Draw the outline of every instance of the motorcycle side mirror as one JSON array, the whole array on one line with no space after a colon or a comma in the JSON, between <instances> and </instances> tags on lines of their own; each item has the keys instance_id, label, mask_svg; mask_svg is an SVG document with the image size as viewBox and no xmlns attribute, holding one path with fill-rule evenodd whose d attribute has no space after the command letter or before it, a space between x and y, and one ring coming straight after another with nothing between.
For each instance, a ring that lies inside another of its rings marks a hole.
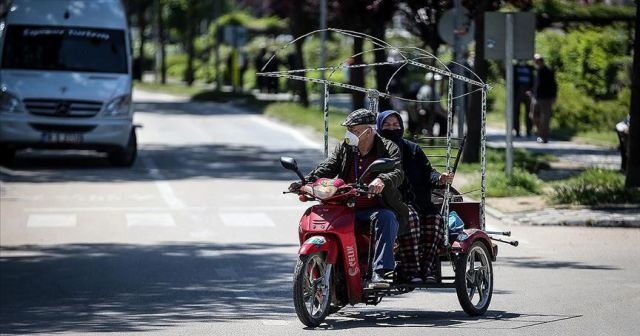
<instances>
[{"instance_id":1,"label":"motorcycle side mirror","mask_svg":"<svg viewBox=\"0 0 640 336\"><path fill-rule=\"evenodd\" d=\"M280 160L281 165L285 168L285 169L294 171L304 184L305 180L303 175L299 169L296 160L290 157L281 157Z\"/></svg>"},{"instance_id":2,"label":"motorcycle side mirror","mask_svg":"<svg viewBox=\"0 0 640 336\"><path fill-rule=\"evenodd\" d=\"M391 171L394 169L396 161L392 159L388 158L381 158L383 159L378 159L373 162L365 171L360 177L358 181L359 185L361 183L363 178L370 174L375 174L387 172Z\"/></svg>"}]
</instances>

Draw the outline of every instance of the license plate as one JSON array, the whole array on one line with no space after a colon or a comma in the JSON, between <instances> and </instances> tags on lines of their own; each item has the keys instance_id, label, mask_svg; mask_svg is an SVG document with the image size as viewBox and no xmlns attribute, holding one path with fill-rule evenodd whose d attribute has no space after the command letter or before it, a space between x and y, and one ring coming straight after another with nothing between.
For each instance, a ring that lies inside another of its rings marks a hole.
<instances>
[{"instance_id":1,"label":"license plate","mask_svg":"<svg viewBox=\"0 0 640 336\"><path fill-rule=\"evenodd\" d=\"M76 133L42 133L42 141L46 143L53 143L74 144L79 144L83 142L83 138L82 134Z\"/></svg>"}]
</instances>

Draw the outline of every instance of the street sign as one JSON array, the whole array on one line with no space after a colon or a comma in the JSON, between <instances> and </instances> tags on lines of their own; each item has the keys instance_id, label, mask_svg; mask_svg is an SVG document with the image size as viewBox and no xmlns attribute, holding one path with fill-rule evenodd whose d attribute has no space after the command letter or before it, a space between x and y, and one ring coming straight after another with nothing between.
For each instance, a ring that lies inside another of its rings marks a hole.
<instances>
[{"instance_id":1,"label":"street sign","mask_svg":"<svg viewBox=\"0 0 640 336\"><path fill-rule=\"evenodd\" d=\"M234 25L229 25L224 27L224 42L229 45L230 45L234 48L239 48L246 44L247 40L247 30L244 26Z\"/></svg>"},{"instance_id":2,"label":"street sign","mask_svg":"<svg viewBox=\"0 0 640 336\"><path fill-rule=\"evenodd\" d=\"M455 23L455 18L456 14L455 9L451 9L444 12L440 18L438 24L438 32L441 38L449 45L454 45L456 32ZM468 10L462 7L461 9L462 13L461 14L462 20L461 25L462 29L457 33L461 44L466 45L474 40L474 31L475 25L469 14Z\"/></svg>"},{"instance_id":3,"label":"street sign","mask_svg":"<svg viewBox=\"0 0 640 336\"><path fill-rule=\"evenodd\" d=\"M514 59L519 60L529 60L533 58L535 41L535 14L532 12L514 12L509 14L513 15L513 43ZM493 60L503 60L505 56L505 41L506 37L505 32L506 12L485 12L485 34L484 38L485 46L485 58Z\"/></svg>"}]
</instances>

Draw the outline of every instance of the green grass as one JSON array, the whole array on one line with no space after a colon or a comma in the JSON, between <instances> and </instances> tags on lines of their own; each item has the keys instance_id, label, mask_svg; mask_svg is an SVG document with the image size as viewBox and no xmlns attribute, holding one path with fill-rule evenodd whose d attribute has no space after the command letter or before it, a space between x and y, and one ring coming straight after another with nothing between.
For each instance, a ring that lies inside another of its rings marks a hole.
<instances>
[{"instance_id":1,"label":"green grass","mask_svg":"<svg viewBox=\"0 0 640 336\"><path fill-rule=\"evenodd\" d=\"M565 181L554 183L554 187L550 197L551 202L555 204L572 204L593 205L631 203L640 202L640 190L625 189L624 184L624 176L618 172L609 170L597 169L589 169L572 178Z\"/></svg>"},{"instance_id":2,"label":"green grass","mask_svg":"<svg viewBox=\"0 0 640 336\"><path fill-rule=\"evenodd\" d=\"M305 107L299 104L291 102L285 102L283 103L273 103L266 106L264 110L265 115L277 118L296 125L302 125L310 127L323 134L324 130L324 119L322 111L319 107ZM339 124L344 121L347 114L347 110L333 109L329 109L329 136L337 139L344 138L345 128Z\"/></svg>"}]
</instances>

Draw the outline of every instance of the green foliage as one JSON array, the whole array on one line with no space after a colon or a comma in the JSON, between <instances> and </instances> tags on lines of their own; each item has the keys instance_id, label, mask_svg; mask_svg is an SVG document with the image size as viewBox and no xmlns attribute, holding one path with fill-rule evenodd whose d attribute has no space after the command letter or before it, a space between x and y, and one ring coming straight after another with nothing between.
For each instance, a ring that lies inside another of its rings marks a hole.
<instances>
[{"instance_id":1,"label":"green foliage","mask_svg":"<svg viewBox=\"0 0 640 336\"><path fill-rule=\"evenodd\" d=\"M513 168L521 169L530 173L535 173L542 169L549 169L550 163L557 160L553 155L545 154L533 153L524 149L518 148L514 148L513 153ZM486 163L487 171L504 171L506 168L506 153L504 149L488 148L486 152ZM479 162L470 164L464 163L460 163L459 170L463 172L475 172L480 170Z\"/></svg>"},{"instance_id":2,"label":"green foliage","mask_svg":"<svg viewBox=\"0 0 640 336\"><path fill-rule=\"evenodd\" d=\"M251 30L262 31L273 29L280 30L286 29L288 26L288 20L276 17L265 17L257 18L252 16L249 12L243 11L234 11L219 17L214 23L216 26L235 25L243 26Z\"/></svg>"},{"instance_id":3,"label":"green foliage","mask_svg":"<svg viewBox=\"0 0 640 336\"><path fill-rule=\"evenodd\" d=\"M616 91L620 86L630 82L625 70L625 65L631 62L631 57L626 55L628 42L625 30L614 27L598 28L587 28L581 27L564 34L554 30L546 30L538 34L536 41L538 51L545 55L547 63L556 70L558 82L571 83L581 91L596 99L610 99L615 97Z\"/></svg>"},{"instance_id":4,"label":"green foliage","mask_svg":"<svg viewBox=\"0 0 640 336\"><path fill-rule=\"evenodd\" d=\"M567 181L556 184L550 197L552 202L556 204L574 204L593 205L640 202L640 191L631 189L625 189L624 184L624 176L616 171L597 169L589 169Z\"/></svg>"},{"instance_id":5,"label":"green foliage","mask_svg":"<svg viewBox=\"0 0 640 336\"><path fill-rule=\"evenodd\" d=\"M557 0L544 0L540 1L533 1L534 9L537 13L544 13L548 16L557 17L573 17L593 18L595 19L600 18L607 19L605 18L620 17L633 18L635 14L635 10L633 6L614 6L603 4L593 4L585 6L577 1Z\"/></svg>"},{"instance_id":6,"label":"green foliage","mask_svg":"<svg viewBox=\"0 0 640 336\"><path fill-rule=\"evenodd\" d=\"M512 176L508 177L503 171L490 171L486 176L487 197L500 197L523 196L541 194L543 182L534 175L521 168L514 168L512 172Z\"/></svg>"}]
</instances>

